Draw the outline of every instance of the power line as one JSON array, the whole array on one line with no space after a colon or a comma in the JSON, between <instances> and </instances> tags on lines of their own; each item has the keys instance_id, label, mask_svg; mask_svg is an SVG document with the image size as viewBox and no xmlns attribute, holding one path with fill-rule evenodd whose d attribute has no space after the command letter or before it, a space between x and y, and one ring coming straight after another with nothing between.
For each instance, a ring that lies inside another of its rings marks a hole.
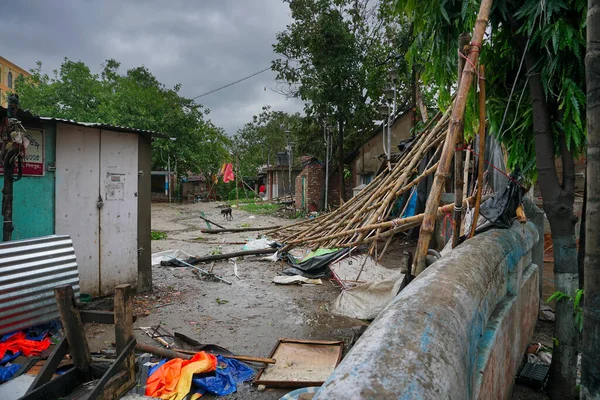
<instances>
[{"instance_id":1,"label":"power line","mask_svg":"<svg viewBox=\"0 0 600 400\"><path fill-rule=\"evenodd\" d=\"M197 98L203 97L221 90L229 87L246 80L265 72L271 69L271 67L268 67L264 69L245 77L225 85L215 89L192 98L192 100L199 99Z\"/></svg>"}]
</instances>

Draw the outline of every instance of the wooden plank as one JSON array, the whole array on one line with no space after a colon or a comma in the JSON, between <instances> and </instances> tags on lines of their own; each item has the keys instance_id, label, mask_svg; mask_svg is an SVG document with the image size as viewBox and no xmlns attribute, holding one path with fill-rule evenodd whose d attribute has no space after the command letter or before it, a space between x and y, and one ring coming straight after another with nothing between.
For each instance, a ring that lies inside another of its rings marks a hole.
<instances>
[{"instance_id":1,"label":"wooden plank","mask_svg":"<svg viewBox=\"0 0 600 400\"><path fill-rule=\"evenodd\" d=\"M133 365L129 365L127 361L133 353L133 350L136 344L136 340L132 338L126 345L115 361L98 382L94 388L85 399L86 400L107 399L104 395L106 389L106 395L111 396L116 395L117 389L116 385L122 384L121 379L112 380L111 386L107 387L112 378L118 374L129 371L133 378L133 382L135 382L135 375L133 369ZM120 370L126 368L122 371Z\"/></svg>"},{"instance_id":2,"label":"wooden plank","mask_svg":"<svg viewBox=\"0 0 600 400\"><path fill-rule=\"evenodd\" d=\"M75 368L79 370L88 372L91 361L91 355L83 327L83 324L78 310L76 306L73 289L70 285L55 288L55 296L62 324L64 330L69 344L69 348Z\"/></svg>"},{"instance_id":3,"label":"wooden plank","mask_svg":"<svg viewBox=\"0 0 600 400\"><path fill-rule=\"evenodd\" d=\"M27 392L31 392L52 379L53 374L54 374L59 364L61 363L69 348L67 339L63 337L53 350L51 354L39 371ZM34 368L38 367L36 365Z\"/></svg>"},{"instance_id":4,"label":"wooden plank","mask_svg":"<svg viewBox=\"0 0 600 400\"><path fill-rule=\"evenodd\" d=\"M86 380L84 372L76 368L73 368L56 378L51 380L20 398L19 400L39 400L58 399L65 396L74 390L78 386L85 382Z\"/></svg>"},{"instance_id":5,"label":"wooden plank","mask_svg":"<svg viewBox=\"0 0 600 400\"><path fill-rule=\"evenodd\" d=\"M80 314L83 324L89 323L93 323L109 325L113 325L115 322L114 313L110 311L90 310L80 310ZM135 322L137 318L136 315L133 315L133 322Z\"/></svg>"}]
</instances>

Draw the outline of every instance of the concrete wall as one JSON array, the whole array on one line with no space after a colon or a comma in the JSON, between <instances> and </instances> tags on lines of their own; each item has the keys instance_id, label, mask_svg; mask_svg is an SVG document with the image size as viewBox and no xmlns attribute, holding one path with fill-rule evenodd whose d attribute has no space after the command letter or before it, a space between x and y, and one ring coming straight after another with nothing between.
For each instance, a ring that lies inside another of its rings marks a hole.
<instances>
[{"instance_id":1,"label":"concrete wall","mask_svg":"<svg viewBox=\"0 0 600 400\"><path fill-rule=\"evenodd\" d=\"M45 171L43 176L25 176L20 180L14 183L13 192L13 219L14 223L13 240L26 239L55 234L55 172L48 170L48 166L54 166L56 159L56 129L54 124L42 125L25 123L25 128L44 129L44 167ZM4 180L0 173L0 191L4 184Z\"/></svg>"},{"instance_id":2,"label":"concrete wall","mask_svg":"<svg viewBox=\"0 0 600 400\"><path fill-rule=\"evenodd\" d=\"M516 372L534 329L538 310L538 267L531 263L531 249L540 238L534 224L518 225L509 230L494 230L481 234L466 242L434 264L404 289L373 323L319 391L315 399L505 399L510 398Z\"/></svg>"}]
</instances>

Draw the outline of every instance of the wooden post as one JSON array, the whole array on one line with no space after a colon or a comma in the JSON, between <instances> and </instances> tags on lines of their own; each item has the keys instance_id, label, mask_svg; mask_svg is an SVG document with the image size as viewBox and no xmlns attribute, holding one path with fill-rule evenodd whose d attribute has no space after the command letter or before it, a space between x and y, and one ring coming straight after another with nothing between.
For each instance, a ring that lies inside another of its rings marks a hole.
<instances>
[{"instance_id":1,"label":"wooden post","mask_svg":"<svg viewBox=\"0 0 600 400\"><path fill-rule=\"evenodd\" d=\"M479 70L479 147L478 166L477 185L476 200L469 237L474 237L475 232L480 209L483 186L484 164L485 140L486 113L485 96L485 69L484 65L480 65Z\"/></svg>"},{"instance_id":2,"label":"wooden post","mask_svg":"<svg viewBox=\"0 0 600 400\"><path fill-rule=\"evenodd\" d=\"M464 138L464 125L461 124L456 141L454 166L455 164L454 175L454 188L455 196L454 219L452 242L452 248L456 247L459 243L462 218L462 206L464 179L463 178L464 171L463 170L464 160L463 156ZM458 59L458 88L460 86L466 58L468 54L470 36L468 33L464 33L459 36Z\"/></svg>"},{"instance_id":3,"label":"wooden post","mask_svg":"<svg viewBox=\"0 0 600 400\"><path fill-rule=\"evenodd\" d=\"M91 363L91 355L79 312L76 305L73 288L67 285L55 288L54 292L63 328L69 344L69 349L74 365L78 370L87 372Z\"/></svg>"},{"instance_id":4,"label":"wooden post","mask_svg":"<svg viewBox=\"0 0 600 400\"><path fill-rule=\"evenodd\" d=\"M2 191L2 205L3 227L3 242L12 241L12 233L14 229L13 220L13 186L14 182L13 178L14 172L14 151L12 149L4 151L1 155L4 159L3 165L4 171L4 187Z\"/></svg>"},{"instance_id":5,"label":"wooden post","mask_svg":"<svg viewBox=\"0 0 600 400\"><path fill-rule=\"evenodd\" d=\"M418 276L426 267L426 258L435 224L437 210L441 197L443 187L452 161L453 151L457 136L463 124L464 112L467 98L473 79L474 65L478 60L479 54L491 7L492 0L482 0L473 36L473 42L463 74L452 112L451 120L432 188L427 200L424 218L420 231L420 235L413 265L414 274Z\"/></svg>"},{"instance_id":6,"label":"wooden post","mask_svg":"<svg viewBox=\"0 0 600 400\"><path fill-rule=\"evenodd\" d=\"M132 301L130 296L131 292L131 285L127 284L117 286L115 289L114 302L115 328L116 353L118 354L122 353L133 336L133 310Z\"/></svg>"},{"instance_id":7,"label":"wooden post","mask_svg":"<svg viewBox=\"0 0 600 400\"><path fill-rule=\"evenodd\" d=\"M17 118L19 99L17 94L12 94L7 98L8 104L6 117L3 121L0 130L5 132L6 137L0 138L4 141L3 150L5 151L0 152L0 157L4 170L4 187L2 191L3 240L5 242L12 240L12 233L14 229L13 218L13 193L15 160L16 160L20 151L19 145L12 142L11 136L11 131L14 130L14 124L10 121Z\"/></svg>"}]
</instances>

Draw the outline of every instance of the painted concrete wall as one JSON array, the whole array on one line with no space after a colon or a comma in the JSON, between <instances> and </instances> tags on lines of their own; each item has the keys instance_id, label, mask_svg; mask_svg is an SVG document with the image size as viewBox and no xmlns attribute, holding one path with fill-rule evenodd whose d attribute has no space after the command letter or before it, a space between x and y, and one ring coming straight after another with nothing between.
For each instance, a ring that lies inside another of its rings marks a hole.
<instances>
[{"instance_id":1,"label":"painted concrete wall","mask_svg":"<svg viewBox=\"0 0 600 400\"><path fill-rule=\"evenodd\" d=\"M13 240L27 239L54 234L55 202L54 198L55 184L55 173L47 170L48 165L54 165L56 158L55 146L56 140L56 130L54 124L44 125L37 125L25 124L25 128L44 129L44 137L45 157L44 166L46 170L44 176L26 176L14 183L13 218L15 229L13 233ZM0 175L0 189L4 184L3 177ZM0 221L4 220L0 215Z\"/></svg>"},{"instance_id":2,"label":"painted concrete wall","mask_svg":"<svg viewBox=\"0 0 600 400\"><path fill-rule=\"evenodd\" d=\"M509 230L494 230L479 235L461 245L445 257L434 264L403 290L389 306L380 314L319 391L315 399L505 399L510 398L517 368L534 329L538 310L538 267L531 262L531 249L540 238L534 224L517 225Z\"/></svg>"}]
</instances>

